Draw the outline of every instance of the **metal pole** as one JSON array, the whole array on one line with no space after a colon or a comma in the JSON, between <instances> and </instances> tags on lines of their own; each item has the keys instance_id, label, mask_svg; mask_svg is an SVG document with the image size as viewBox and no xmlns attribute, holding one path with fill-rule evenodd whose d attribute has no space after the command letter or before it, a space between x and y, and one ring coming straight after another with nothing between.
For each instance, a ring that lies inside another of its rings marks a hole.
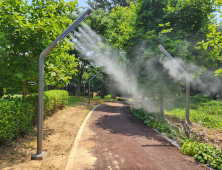
<instances>
[{"instance_id":1,"label":"metal pole","mask_svg":"<svg viewBox=\"0 0 222 170\"><path fill-rule=\"evenodd\" d=\"M188 78L186 78L186 115L185 130L186 135L189 139L189 104L190 90L190 80L189 82Z\"/></svg>"},{"instance_id":2,"label":"metal pole","mask_svg":"<svg viewBox=\"0 0 222 170\"><path fill-rule=\"evenodd\" d=\"M189 105L190 89L190 76L183 68L169 53L160 45L157 47L171 60L177 65L178 69L185 73L186 75L186 122L187 120L186 128L187 129L188 128L189 118ZM186 130L186 133L188 137L188 131Z\"/></svg>"},{"instance_id":3,"label":"metal pole","mask_svg":"<svg viewBox=\"0 0 222 170\"><path fill-rule=\"evenodd\" d=\"M186 81L186 119L189 124L189 104L190 90L190 82L187 78Z\"/></svg>"},{"instance_id":4,"label":"metal pole","mask_svg":"<svg viewBox=\"0 0 222 170\"><path fill-rule=\"evenodd\" d=\"M94 86L93 84L92 87L92 98L93 98Z\"/></svg>"},{"instance_id":5,"label":"metal pole","mask_svg":"<svg viewBox=\"0 0 222 170\"><path fill-rule=\"evenodd\" d=\"M178 66L178 70L179 68L182 72L186 73L186 76L190 77L190 76L183 68L170 54L160 45L157 47L170 59Z\"/></svg>"},{"instance_id":6,"label":"metal pole","mask_svg":"<svg viewBox=\"0 0 222 170\"><path fill-rule=\"evenodd\" d=\"M89 84L88 97L88 105L90 105L90 82L89 80Z\"/></svg>"},{"instance_id":7,"label":"metal pole","mask_svg":"<svg viewBox=\"0 0 222 170\"><path fill-rule=\"evenodd\" d=\"M47 154L48 153L44 151L43 153L42 149L43 131L43 108L44 104L43 100L44 82L44 59L47 54L64 38L83 20L91 13L91 10L88 8L85 12L72 23L58 38L41 53L39 59L39 75L38 94L38 118L37 145L37 153L31 156L31 159L34 160L41 160L45 158Z\"/></svg>"},{"instance_id":8,"label":"metal pole","mask_svg":"<svg viewBox=\"0 0 222 170\"><path fill-rule=\"evenodd\" d=\"M88 105L90 105L90 84L91 80L95 78L102 70L102 68L98 73L93 76L89 81L89 92L88 99L89 97L88 101Z\"/></svg>"}]
</instances>

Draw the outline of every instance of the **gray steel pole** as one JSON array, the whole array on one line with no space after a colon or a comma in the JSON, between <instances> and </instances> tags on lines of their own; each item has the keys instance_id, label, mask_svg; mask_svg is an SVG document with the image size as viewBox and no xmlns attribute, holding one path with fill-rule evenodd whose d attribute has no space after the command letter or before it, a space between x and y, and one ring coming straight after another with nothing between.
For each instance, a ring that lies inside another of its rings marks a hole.
<instances>
[{"instance_id":1,"label":"gray steel pole","mask_svg":"<svg viewBox=\"0 0 222 170\"><path fill-rule=\"evenodd\" d=\"M190 90L190 82L187 78L186 80L186 119L188 123L189 121L189 104Z\"/></svg>"},{"instance_id":2,"label":"gray steel pole","mask_svg":"<svg viewBox=\"0 0 222 170\"><path fill-rule=\"evenodd\" d=\"M102 68L98 73L93 76L89 81L89 90L88 101L88 105L90 105L90 84L91 80L95 78L102 70Z\"/></svg>"},{"instance_id":3,"label":"gray steel pole","mask_svg":"<svg viewBox=\"0 0 222 170\"><path fill-rule=\"evenodd\" d=\"M90 105L90 82L89 80L89 84L88 97L88 105Z\"/></svg>"},{"instance_id":4,"label":"gray steel pole","mask_svg":"<svg viewBox=\"0 0 222 170\"><path fill-rule=\"evenodd\" d=\"M85 12L72 23L58 38L41 53L39 59L39 75L38 94L38 118L37 143L37 153L33 155L32 155L31 159L34 160L40 160L44 159L45 156L46 158L47 152L42 151L43 130L43 110L44 104L43 100L44 82L44 59L47 54L64 38L83 20L91 13L91 10L88 8Z\"/></svg>"},{"instance_id":5,"label":"gray steel pole","mask_svg":"<svg viewBox=\"0 0 222 170\"><path fill-rule=\"evenodd\" d=\"M189 139L189 104L190 90L190 82L188 78L186 78L186 115L185 130L186 135Z\"/></svg>"},{"instance_id":6,"label":"gray steel pole","mask_svg":"<svg viewBox=\"0 0 222 170\"><path fill-rule=\"evenodd\" d=\"M170 54L160 45L157 47L171 60L177 65L178 69L185 73L186 75L186 120L188 124L189 122L189 105L190 89L190 76L183 68Z\"/></svg>"}]
</instances>

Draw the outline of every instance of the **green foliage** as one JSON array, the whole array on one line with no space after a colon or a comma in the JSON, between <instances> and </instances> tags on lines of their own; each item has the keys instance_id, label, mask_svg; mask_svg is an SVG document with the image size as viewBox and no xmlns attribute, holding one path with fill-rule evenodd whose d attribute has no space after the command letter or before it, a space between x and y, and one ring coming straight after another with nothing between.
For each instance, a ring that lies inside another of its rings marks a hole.
<instances>
[{"instance_id":1,"label":"green foliage","mask_svg":"<svg viewBox=\"0 0 222 170\"><path fill-rule=\"evenodd\" d=\"M194 157L194 159L204 164L208 164L206 165L211 166L215 169L220 170L222 169L222 152L215 147L214 145L210 145L193 141L189 139L187 139L181 144L180 151L183 155L184 154Z\"/></svg>"},{"instance_id":2,"label":"green foliage","mask_svg":"<svg viewBox=\"0 0 222 170\"><path fill-rule=\"evenodd\" d=\"M115 7L122 6L128 6L129 4L132 0L129 1L130 0L87 0L87 2L86 2L93 10L97 10L100 9L104 11L112 11L110 10L115 9ZM133 0L134 1L136 0Z\"/></svg>"},{"instance_id":3,"label":"green foliage","mask_svg":"<svg viewBox=\"0 0 222 170\"><path fill-rule=\"evenodd\" d=\"M51 113L68 104L68 100L69 96L67 91L63 90L52 90L50 91L44 92L44 100L45 104L44 105L44 109L46 116Z\"/></svg>"},{"instance_id":4,"label":"green foliage","mask_svg":"<svg viewBox=\"0 0 222 170\"><path fill-rule=\"evenodd\" d=\"M177 129L174 128L176 127L173 127L169 124L161 117L157 115L156 115L146 112L142 109L138 109L132 108L132 110L131 110L138 120L142 120L144 123L145 124L148 126L156 129L161 133L163 132L169 135L170 134Z\"/></svg>"},{"instance_id":5,"label":"green foliage","mask_svg":"<svg viewBox=\"0 0 222 170\"><path fill-rule=\"evenodd\" d=\"M128 101L126 99L122 98L117 98L117 101Z\"/></svg>"},{"instance_id":6,"label":"green foliage","mask_svg":"<svg viewBox=\"0 0 222 170\"><path fill-rule=\"evenodd\" d=\"M106 98L111 98L111 95L109 94L104 97Z\"/></svg>"},{"instance_id":7,"label":"green foliage","mask_svg":"<svg viewBox=\"0 0 222 170\"><path fill-rule=\"evenodd\" d=\"M221 109L222 101L220 100L214 100L209 96L205 96L200 94L195 96L190 96L190 121L196 123L202 123L203 126L209 128L220 128L222 125L222 107ZM181 120L185 120L185 113L186 113L185 109L186 107L185 96L180 96L174 100L168 101L165 103L166 107L165 107L167 111L166 110L165 114L180 118Z\"/></svg>"},{"instance_id":8,"label":"green foliage","mask_svg":"<svg viewBox=\"0 0 222 170\"><path fill-rule=\"evenodd\" d=\"M19 92L23 91L23 86L26 85L28 91L37 92L37 86L32 86L27 82L32 81L37 82L38 76L38 60L40 53L56 39L73 21L69 19L63 14L74 12L77 1L67 3L62 0L32 0L32 4L28 6L27 1L19 0L13 1L9 0L5 0L0 2L1 9L0 10L1 21L0 30L0 66L1 68L0 73L1 75L0 86L4 87L14 92ZM47 56L45 59L45 82L51 84L56 84L59 86L63 86L63 82L68 83L68 79L70 79L70 73L74 73L73 69L75 57L65 52L72 47L67 42L61 41Z\"/></svg>"},{"instance_id":9,"label":"green foliage","mask_svg":"<svg viewBox=\"0 0 222 170\"><path fill-rule=\"evenodd\" d=\"M21 134L22 133L26 133L30 130L32 125L33 111L33 107L29 102L29 101L24 99L18 98L10 98L6 100L0 100L0 144L2 144L15 137Z\"/></svg>"},{"instance_id":10,"label":"green foliage","mask_svg":"<svg viewBox=\"0 0 222 170\"><path fill-rule=\"evenodd\" d=\"M0 144L3 144L9 140L10 140L19 135L26 133L31 130L32 126L32 125L37 123L38 111L37 112L38 102L38 94L28 96L26 99L24 99L17 97L15 98L8 96L1 100L0 101ZM68 102L68 93L67 91L59 90L54 90L50 91L44 92L44 117L51 115L53 112L59 108L64 107Z\"/></svg>"},{"instance_id":11,"label":"green foliage","mask_svg":"<svg viewBox=\"0 0 222 170\"><path fill-rule=\"evenodd\" d=\"M208 56L209 56L211 60L215 60L221 62L222 60L222 49L221 44L222 40L221 31L221 23L219 24L215 23L211 23L208 28L209 30L207 34L206 35L207 39L197 43L198 44L202 45L195 48L200 49L201 49L206 51ZM221 71L220 69L215 72L217 74L215 75L220 75ZM214 66L217 66L218 62L213 62L215 63L210 62L213 63L210 65Z\"/></svg>"},{"instance_id":12,"label":"green foliage","mask_svg":"<svg viewBox=\"0 0 222 170\"><path fill-rule=\"evenodd\" d=\"M68 104L68 100L69 96L67 91L61 90L52 90L44 92L44 115L42 116L46 117L51 115L52 113L60 108L61 108ZM34 116L32 122L34 124L36 124L38 119L38 94L34 94L27 97L27 99L32 104L33 108L33 112Z\"/></svg>"}]
</instances>

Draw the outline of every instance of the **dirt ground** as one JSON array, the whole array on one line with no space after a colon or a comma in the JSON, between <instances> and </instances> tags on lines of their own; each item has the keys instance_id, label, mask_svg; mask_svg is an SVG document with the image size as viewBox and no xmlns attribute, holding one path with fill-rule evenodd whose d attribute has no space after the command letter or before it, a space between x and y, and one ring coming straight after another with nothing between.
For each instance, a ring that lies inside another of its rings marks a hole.
<instances>
[{"instance_id":1,"label":"dirt ground","mask_svg":"<svg viewBox=\"0 0 222 170\"><path fill-rule=\"evenodd\" d=\"M0 147L0 170L36 170L60 169L65 169L66 163L76 135L83 121L92 108L103 101L99 101L101 100L93 101L91 99L91 103L90 107L87 107L87 101L83 103L78 103L78 105L71 107L66 107L58 111L51 116L44 120L43 135L43 150L47 152L47 156L44 160L40 161L36 160L31 160L31 155L37 152L37 126L29 133L22 138L17 139L17 141L11 142L8 146Z\"/></svg>"},{"instance_id":2,"label":"dirt ground","mask_svg":"<svg viewBox=\"0 0 222 170\"><path fill-rule=\"evenodd\" d=\"M210 128L204 128L204 127L197 124L190 124L190 130L189 135L190 133L190 138L196 141L204 143L212 144L220 150L222 147L222 131ZM178 118L172 116L166 115L165 114L165 118L178 127L181 128L181 125L179 124L184 124L184 121L182 121ZM180 143L179 140L178 143Z\"/></svg>"}]
</instances>

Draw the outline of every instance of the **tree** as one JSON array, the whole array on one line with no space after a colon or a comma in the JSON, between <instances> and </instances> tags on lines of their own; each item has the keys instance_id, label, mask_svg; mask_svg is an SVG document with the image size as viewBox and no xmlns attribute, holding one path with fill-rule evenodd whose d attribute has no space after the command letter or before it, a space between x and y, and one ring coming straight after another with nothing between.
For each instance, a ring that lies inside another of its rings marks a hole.
<instances>
[{"instance_id":1,"label":"tree","mask_svg":"<svg viewBox=\"0 0 222 170\"><path fill-rule=\"evenodd\" d=\"M89 16L89 24L93 30L95 30L97 33L105 38L107 38L107 32L109 29L110 25L112 21L110 16L108 12L104 12L101 10L96 10L95 12L94 10L91 16ZM106 79L108 76L104 71L102 74L102 79L101 84L102 82L100 93L101 98L103 98L105 97L105 93ZM103 8L105 8L104 6Z\"/></svg>"},{"instance_id":2,"label":"tree","mask_svg":"<svg viewBox=\"0 0 222 170\"><path fill-rule=\"evenodd\" d=\"M113 8L117 8L115 7L120 6L126 7L124 6L129 6L129 3L132 1L136 1L134 0L87 0L87 4L94 10L100 10L107 11L111 12Z\"/></svg>"},{"instance_id":3,"label":"tree","mask_svg":"<svg viewBox=\"0 0 222 170\"><path fill-rule=\"evenodd\" d=\"M13 93L23 91L23 98L26 98L26 89L30 92L38 91L36 86L32 86L27 82L32 81L38 82L38 59L41 52L57 38L72 21L63 14L74 12L77 1L66 3L61 0L33 0L30 6L22 0L4 0L0 2L1 7L0 12L1 25L0 26L0 44L1 49L0 58L1 75L0 86L6 87L8 93ZM68 79L71 79L70 75L75 71L73 70L75 57L70 55L66 52L71 46L63 40L55 47L53 51L49 53L45 60L45 82L51 84L56 84L59 86L63 86L63 82L68 83Z\"/></svg>"},{"instance_id":4,"label":"tree","mask_svg":"<svg viewBox=\"0 0 222 170\"><path fill-rule=\"evenodd\" d=\"M153 93L159 99L161 116L163 113L163 100L165 94L178 91L177 84L165 69L161 60L162 52L157 48L160 43L165 47L168 52L174 56L180 57L186 61L192 61L203 65L207 59L205 59L200 51L194 48L194 46L200 39L205 38L205 33L207 30L207 25L210 21L210 14L215 11L214 5L215 1L197 0L174 1L168 0L155 0L151 1L147 0L139 0L135 3L131 3L129 7L121 7L119 6L109 14L112 16L113 22L107 34L109 36L108 40L115 46L126 51L126 55L130 66L130 71L134 72L137 77L139 87L143 87L142 93L145 94Z\"/></svg>"}]
</instances>

